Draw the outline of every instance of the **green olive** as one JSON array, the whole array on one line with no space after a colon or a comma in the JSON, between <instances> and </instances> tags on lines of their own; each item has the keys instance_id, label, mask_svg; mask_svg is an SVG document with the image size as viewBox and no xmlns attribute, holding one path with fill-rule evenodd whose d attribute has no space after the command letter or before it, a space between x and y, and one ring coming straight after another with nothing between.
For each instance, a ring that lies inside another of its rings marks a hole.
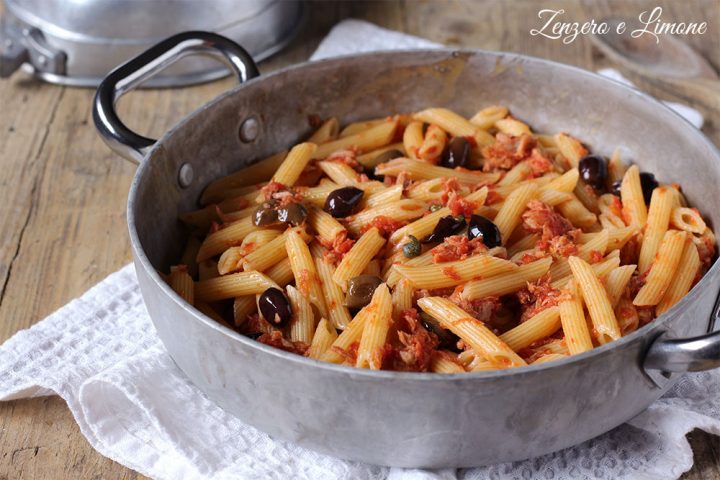
<instances>
[{"instance_id":1,"label":"green olive","mask_svg":"<svg viewBox=\"0 0 720 480\"><path fill-rule=\"evenodd\" d=\"M382 279L373 275L360 275L349 280L345 302L345 305L350 308L360 308L369 304L376 288L383 283Z\"/></svg>"}]
</instances>

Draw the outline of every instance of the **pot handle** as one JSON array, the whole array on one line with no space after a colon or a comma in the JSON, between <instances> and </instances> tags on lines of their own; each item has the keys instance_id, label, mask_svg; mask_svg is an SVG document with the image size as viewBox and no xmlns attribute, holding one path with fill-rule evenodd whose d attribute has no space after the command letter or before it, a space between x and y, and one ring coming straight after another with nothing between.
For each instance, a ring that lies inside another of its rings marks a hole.
<instances>
[{"instance_id":1,"label":"pot handle","mask_svg":"<svg viewBox=\"0 0 720 480\"><path fill-rule=\"evenodd\" d=\"M656 337L646 352L643 364L643 368L648 375L660 388L671 379L672 373L677 373L708 370L720 367L720 330L690 338L670 338L667 331ZM714 306L710 329L718 324L720 317L720 296Z\"/></svg>"},{"instance_id":2,"label":"pot handle","mask_svg":"<svg viewBox=\"0 0 720 480\"><path fill-rule=\"evenodd\" d=\"M110 72L101 83L97 90L93 104L93 119L96 127L104 141L112 150L129 160L139 164L156 140L139 135L128 128L119 118L115 110L115 103L118 98L154 75L187 55L196 54L210 55L224 62L235 74L241 83L258 76L259 72L251 56L241 46L225 37L211 32L189 31L169 37Z\"/></svg>"}]
</instances>

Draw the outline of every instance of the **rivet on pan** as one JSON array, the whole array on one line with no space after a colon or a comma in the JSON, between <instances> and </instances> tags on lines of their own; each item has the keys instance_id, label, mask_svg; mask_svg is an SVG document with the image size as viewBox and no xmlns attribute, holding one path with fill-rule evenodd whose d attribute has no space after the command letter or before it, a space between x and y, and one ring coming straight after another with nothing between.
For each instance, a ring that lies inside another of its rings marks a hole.
<instances>
[{"instance_id":1,"label":"rivet on pan","mask_svg":"<svg viewBox=\"0 0 720 480\"><path fill-rule=\"evenodd\" d=\"M193 180L194 174L192 166L187 163L185 163L180 166L178 173L178 183L181 188L185 188L189 187Z\"/></svg>"},{"instance_id":2,"label":"rivet on pan","mask_svg":"<svg viewBox=\"0 0 720 480\"><path fill-rule=\"evenodd\" d=\"M239 131L239 137L242 142L247 143L254 141L257 137L259 133L259 123L255 117L248 117L241 125Z\"/></svg>"}]
</instances>

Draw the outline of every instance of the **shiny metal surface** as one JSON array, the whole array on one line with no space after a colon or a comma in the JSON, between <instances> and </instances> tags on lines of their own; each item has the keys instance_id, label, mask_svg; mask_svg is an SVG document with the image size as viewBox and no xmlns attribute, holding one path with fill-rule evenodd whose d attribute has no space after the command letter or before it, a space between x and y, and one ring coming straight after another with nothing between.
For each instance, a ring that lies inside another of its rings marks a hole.
<instances>
[{"instance_id":1,"label":"shiny metal surface","mask_svg":"<svg viewBox=\"0 0 720 480\"><path fill-rule=\"evenodd\" d=\"M93 119L97 129L108 146L118 154L138 164L156 140L138 135L125 126L116 114L115 103L121 96L176 62L188 55L200 54L213 56L225 63L235 74L241 83L260 75L257 67L248 53L233 41L219 35L207 32L185 32L168 38L111 72L101 83L94 98ZM179 178L187 178L187 172ZM182 185L190 182L181 181ZM188 171L189 164L184 170Z\"/></svg>"},{"instance_id":2,"label":"shiny metal surface","mask_svg":"<svg viewBox=\"0 0 720 480\"><path fill-rule=\"evenodd\" d=\"M299 28L302 15L302 2L290 0L5 0L5 14L0 30L0 76L8 76L20 66L32 74L49 82L77 86L97 86L109 71L170 35L189 30L201 30L217 32L243 45L256 61L266 58L286 45ZM225 76L230 72L222 66L201 58L188 58L175 65L146 85L155 87L183 85L211 80ZM5 40L12 45L3 47Z\"/></svg>"},{"instance_id":3,"label":"shiny metal surface","mask_svg":"<svg viewBox=\"0 0 720 480\"><path fill-rule=\"evenodd\" d=\"M210 181L301 140L311 132L307 115L337 116L341 123L443 105L467 116L490 104L507 105L515 116L530 123L538 131L568 131L587 142L595 152L608 155L619 145L623 157L656 174L660 181L675 181L687 186L683 193L716 225L720 225L720 200L716 193L720 178L720 153L698 130L646 95L580 69L520 55L477 51L417 51L367 54L295 66L249 82L221 96L189 116L157 142L139 168L129 193L128 222L137 273L146 304L160 337L177 364L200 389L229 412L272 435L334 456L379 464L409 467L471 466L528 458L576 444L609 430L638 414L671 386L674 375L660 388L642 369L645 352L661 334L680 338L707 333L720 285L720 267L717 262L685 298L660 318L619 340L565 360L504 371L446 375L368 371L319 362L262 345L217 324L181 300L158 275L179 257L186 234L175 215L195 207L202 189ZM237 134L245 119L257 118L257 137L247 144ZM192 164L195 174L192 184L183 190L175 180L179 166Z\"/></svg>"}]
</instances>

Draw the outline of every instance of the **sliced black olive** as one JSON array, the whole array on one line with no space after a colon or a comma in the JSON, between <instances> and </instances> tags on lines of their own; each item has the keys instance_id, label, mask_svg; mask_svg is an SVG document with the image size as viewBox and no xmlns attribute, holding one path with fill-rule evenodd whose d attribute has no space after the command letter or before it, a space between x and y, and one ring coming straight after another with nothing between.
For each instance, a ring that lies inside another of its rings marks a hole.
<instances>
[{"instance_id":1,"label":"sliced black olive","mask_svg":"<svg viewBox=\"0 0 720 480\"><path fill-rule=\"evenodd\" d=\"M613 183L611 187L611 193L617 196L621 196L621 188L622 180L618 180L614 182Z\"/></svg>"},{"instance_id":2,"label":"sliced black olive","mask_svg":"<svg viewBox=\"0 0 720 480\"><path fill-rule=\"evenodd\" d=\"M480 237L486 247L491 248L497 247L502 245L501 233L496 225L489 219L480 215L472 215L469 224L467 235L470 240Z\"/></svg>"},{"instance_id":3,"label":"sliced black olive","mask_svg":"<svg viewBox=\"0 0 720 480\"><path fill-rule=\"evenodd\" d=\"M446 349L454 351L458 351L457 344L459 337L450 331L441 327L438 321L431 316L423 312L422 311L419 315L423 327L429 332L433 333L438 337L439 343L438 348L442 349Z\"/></svg>"},{"instance_id":4,"label":"sliced black olive","mask_svg":"<svg viewBox=\"0 0 720 480\"><path fill-rule=\"evenodd\" d=\"M658 182L655 178L654 174L647 172L641 172L640 175L640 181L644 199L646 204L649 204L651 200L653 190L659 186Z\"/></svg>"},{"instance_id":5,"label":"sliced black olive","mask_svg":"<svg viewBox=\"0 0 720 480\"><path fill-rule=\"evenodd\" d=\"M253 216L253 222L255 226L259 226L261 227L274 225L280 222L278 218L278 212L275 203L271 202L265 202L258 207Z\"/></svg>"},{"instance_id":6,"label":"sliced black olive","mask_svg":"<svg viewBox=\"0 0 720 480\"><path fill-rule=\"evenodd\" d=\"M423 243L442 242L446 237L454 235L458 233L466 226L466 220L462 217L453 217L451 214L440 219L436 225L432 233L423 240Z\"/></svg>"},{"instance_id":7,"label":"sliced black olive","mask_svg":"<svg viewBox=\"0 0 720 480\"><path fill-rule=\"evenodd\" d=\"M580 176L584 182L592 187L596 190L600 191L604 190L608 173L607 168L607 162L603 157L595 155L589 155L582 158L579 162L579 170Z\"/></svg>"},{"instance_id":8,"label":"sliced black olive","mask_svg":"<svg viewBox=\"0 0 720 480\"><path fill-rule=\"evenodd\" d=\"M412 258L416 257L420 255L422 251L421 245L419 241L415 236L409 235L408 238L409 241L403 247L403 252L404 256L408 258Z\"/></svg>"},{"instance_id":9,"label":"sliced black olive","mask_svg":"<svg viewBox=\"0 0 720 480\"><path fill-rule=\"evenodd\" d=\"M353 187L345 187L332 191L328 196L325 203L324 210L335 218L341 218L346 217L352 214L354 209L363 197L363 190Z\"/></svg>"},{"instance_id":10,"label":"sliced black olive","mask_svg":"<svg viewBox=\"0 0 720 480\"><path fill-rule=\"evenodd\" d=\"M441 158L441 162L442 166L450 168L463 167L467 164L470 158L470 143L463 137L454 137L449 143L443 151Z\"/></svg>"},{"instance_id":11,"label":"sliced black olive","mask_svg":"<svg viewBox=\"0 0 720 480\"><path fill-rule=\"evenodd\" d=\"M292 203L280 208L277 211L277 217L280 222L288 223L294 226L298 226L304 222L308 214L306 207L302 204L298 203Z\"/></svg>"},{"instance_id":12,"label":"sliced black olive","mask_svg":"<svg viewBox=\"0 0 720 480\"><path fill-rule=\"evenodd\" d=\"M396 158L404 157L404 153L402 151L395 149L391 149L379 154L373 159L372 163L376 165L387 162Z\"/></svg>"},{"instance_id":13,"label":"sliced black olive","mask_svg":"<svg viewBox=\"0 0 720 480\"><path fill-rule=\"evenodd\" d=\"M292 310L289 302L283 291L275 287L271 287L264 291L260 297L258 302L258 306L261 314L265 320L274 325L282 326L288 323L292 316Z\"/></svg>"},{"instance_id":14,"label":"sliced black olive","mask_svg":"<svg viewBox=\"0 0 720 480\"><path fill-rule=\"evenodd\" d=\"M358 308L363 307L369 304L375 290L384 281L380 278L373 275L360 275L349 280L345 302L345 305L350 308Z\"/></svg>"}]
</instances>

